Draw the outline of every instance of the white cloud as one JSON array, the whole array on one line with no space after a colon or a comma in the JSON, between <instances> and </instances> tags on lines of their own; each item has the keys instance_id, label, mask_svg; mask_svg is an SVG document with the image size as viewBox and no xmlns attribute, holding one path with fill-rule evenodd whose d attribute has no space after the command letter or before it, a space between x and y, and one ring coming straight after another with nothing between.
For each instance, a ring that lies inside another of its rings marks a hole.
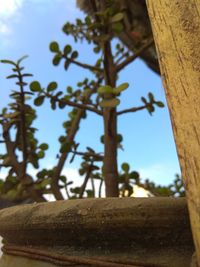
<instances>
[{"instance_id":1,"label":"white cloud","mask_svg":"<svg viewBox=\"0 0 200 267\"><path fill-rule=\"evenodd\" d=\"M0 14L1 18L8 18L14 15L21 7L24 1L25 0L0 0Z\"/></svg>"},{"instance_id":2,"label":"white cloud","mask_svg":"<svg viewBox=\"0 0 200 267\"><path fill-rule=\"evenodd\" d=\"M19 11L23 4L24 0L0 0L0 34L4 36L7 35L11 34L12 30L11 27L12 21L11 21L14 17L17 18Z\"/></svg>"}]
</instances>

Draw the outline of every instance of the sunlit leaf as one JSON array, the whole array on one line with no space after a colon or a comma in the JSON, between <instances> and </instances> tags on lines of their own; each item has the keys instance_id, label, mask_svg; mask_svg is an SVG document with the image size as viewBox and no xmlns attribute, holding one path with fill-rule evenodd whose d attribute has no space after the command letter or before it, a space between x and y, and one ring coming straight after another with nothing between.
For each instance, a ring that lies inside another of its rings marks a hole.
<instances>
[{"instance_id":1,"label":"sunlit leaf","mask_svg":"<svg viewBox=\"0 0 200 267\"><path fill-rule=\"evenodd\" d=\"M113 93L113 88L111 86L107 85L99 87L97 91L99 94L112 93Z\"/></svg>"},{"instance_id":2,"label":"sunlit leaf","mask_svg":"<svg viewBox=\"0 0 200 267\"><path fill-rule=\"evenodd\" d=\"M124 16L123 13L119 13L115 14L111 19L112 24L113 23L118 22L122 20Z\"/></svg>"},{"instance_id":3,"label":"sunlit leaf","mask_svg":"<svg viewBox=\"0 0 200 267\"><path fill-rule=\"evenodd\" d=\"M113 108L120 104L120 100L116 98L111 98L113 99L104 99L99 103L101 107L106 108Z\"/></svg>"},{"instance_id":4,"label":"sunlit leaf","mask_svg":"<svg viewBox=\"0 0 200 267\"><path fill-rule=\"evenodd\" d=\"M114 94L118 94L125 90L129 87L129 84L128 83L124 83L120 85L113 90Z\"/></svg>"}]
</instances>

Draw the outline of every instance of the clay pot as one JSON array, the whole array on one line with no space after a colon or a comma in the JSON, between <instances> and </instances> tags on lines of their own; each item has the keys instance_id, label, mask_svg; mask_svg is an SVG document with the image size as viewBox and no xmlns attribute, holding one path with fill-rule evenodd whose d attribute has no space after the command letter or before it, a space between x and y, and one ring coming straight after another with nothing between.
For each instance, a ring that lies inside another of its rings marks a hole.
<instances>
[{"instance_id":1,"label":"clay pot","mask_svg":"<svg viewBox=\"0 0 200 267\"><path fill-rule=\"evenodd\" d=\"M34 204L30 204L4 209L0 212L0 234L4 240L4 253L0 261L0 267L32 267L79 266L120 267L140 266L151 267L155 266L176 267L189 267L192 254L194 249L188 216L186 201L184 198L175 199L171 198L108 198L106 199L95 199L73 200Z\"/></svg>"}]
</instances>

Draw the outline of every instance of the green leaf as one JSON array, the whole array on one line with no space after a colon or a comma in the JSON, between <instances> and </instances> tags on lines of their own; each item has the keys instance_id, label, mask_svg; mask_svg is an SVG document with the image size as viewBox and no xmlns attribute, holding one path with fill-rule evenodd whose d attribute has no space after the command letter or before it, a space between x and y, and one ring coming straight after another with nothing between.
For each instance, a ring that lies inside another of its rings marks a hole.
<instances>
[{"instance_id":1,"label":"green leaf","mask_svg":"<svg viewBox=\"0 0 200 267\"><path fill-rule=\"evenodd\" d=\"M41 159L42 158L44 158L45 154L46 153L42 150L41 150L37 153L37 157Z\"/></svg>"},{"instance_id":2,"label":"green leaf","mask_svg":"<svg viewBox=\"0 0 200 267\"><path fill-rule=\"evenodd\" d=\"M44 188L51 183L51 178L46 178L48 179L45 179L39 184L41 188Z\"/></svg>"},{"instance_id":3,"label":"green leaf","mask_svg":"<svg viewBox=\"0 0 200 267\"><path fill-rule=\"evenodd\" d=\"M30 85L30 90L34 92L40 92L42 89L40 83L37 81L33 81Z\"/></svg>"},{"instance_id":4,"label":"green leaf","mask_svg":"<svg viewBox=\"0 0 200 267\"><path fill-rule=\"evenodd\" d=\"M70 45L66 45L64 48L64 54L67 55L72 51L72 47Z\"/></svg>"},{"instance_id":5,"label":"green leaf","mask_svg":"<svg viewBox=\"0 0 200 267\"><path fill-rule=\"evenodd\" d=\"M115 14L111 19L111 22L114 23L118 22L122 20L124 16L123 13L119 13Z\"/></svg>"},{"instance_id":6,"label":"green leaf","mask_svg":"<svg viewBox=\"0 0 200 267\"><path fill-rule=\"evenodd\" d=\"M146 105L147 104L147 100L143 97L141 97L141 101Z\"/></svg>"},{"instance_id":7,"label":"green leaf","mask_svg":"<svg viewBox=\"0 0 200 267\"><path fill-rule=\"evenodd\" d=\"M97 46L93 48L93 50L95 53L99 53L101 49L100 46Z\"/></svg>"},{"instance_id":8,"label":"green leaf","mask_svg":"<svg viewBox=\"0 0 200 267\"><path fill-rule=\"evenodd\" d=\"M92 89L87 88L85 89L84 90L82 94L85 98L86 97L90 94L91 90Z\"/></svg>"},{"instance_id":9,"label":"green leaf","mask_svg":"<svg viewBox=\"0 0 200 267\"><path fill-rule=\"evenodd\" d=\"M71 148L71 144L68 142L66 142L62 144L60 151L62 153L67 153Z\"/></svg>"},{"instance_id":10,"label":"green leaf","mask_svg":"<svg viewBox=\"0 0 200 267\"><path fill-rule=\"evenodd\" d=\"M23 76L21 77L32 77L34 75L29 73L25 73L21 75Z\"/></svg>"},{"instance_id":11,"label":"green leaf","mask_svg":"<svg viewBox=\"0 0 200 267\"><path fill-rule=\"evenodd\" d=\"M57 88L58 84L56 82L53 82L49 83L49 84L47 88L47 92L53 91Z\"/></svg>"},{"instance_id":12,"label":"green leaf","mask_svg":"<svg viewBox=\"0 0 200 267\"><path fill-rule=\"evenodd\" d=\"M71 86L69 86L67 87L67 91L70 95L73 91L73 90Z\"/></svg>"},{"instance_id":13,"label":"green leaf","mask_svg":"<svg viewBox=\"0 0 200 267\"><path fill-rule=\"evenodd\" d=\"M10 75L5 78L9 79L14 78L19 78L19 76L15 74L11 75Z\"/></svg>"},{"instance_id":14,"label":"green leaf","mask_svg":"<svg viewBox=\"0 0 200 267\"><path fill-rule=\"evenodd\" d=\"M16 66L15 62L14 62L10 60L0 60L1 63L9 64L13 64L12 65Z\"/></svg>"},{"instance_id":15,"label":"green leaf","mask_svg":"<svg viewBox=\"0 0 200 267\"><path fill-rule=\"evenodd\" d=\"M152 93L150 92L149 91L148 95L150 102L154 102L154 97Z\"/></svg>"},{"instance_id":16,"label":"green leaf","mask_svg":"<svg viewBox=\"0 0 200 267\"><path fill-rule=\"evenodd\" d=\"M128 173L130 168L129 164L127 163L123 163L121 166L122 170L126 173Z\"/></svg>"},{"instance_id":17,"label":"green leaf","mask_svg":"<svg viewBox=\"0 0 200 267\"><path fill-rule=\"evenodd\" d=\"M28 55L24 55L24 56L20 58L17 62L17 66L18 65L25 59L28 58Z\"/></svg>"},{"instance_id":18,"label":"green leaf","mask_svg":"<svg viewBox=\"0 0 200 267\"><path fill-rule=\"evenodd\" d=\"M113 99L105 99L103 100L99 103L102 108L113 108L120 104L120 100L116 98L111 98Z\"/></svg>"},{"instance_id":19,"label":"green leaf","mask_svg":"<svg viewBox=\"0 0 200 267\"><path fill-rule=\"evenodd\" d=\"M117 142L119 143L123 141L123 136L121 134L117 134Z\"/></svg>"},{"instance_id":20,"label":"green leaf","mask_svg":"<svg viewBox=\"0 0 200 267\"><path fill-rule=\"evenodd\" d=\"M152 115L152 114L155 110L154 106L153 105L149 105L149 103L146 107L150 115Z\"/></svg>"},{"instance_id":21,"label":"green leaf","mask_svg":"<svg viewBox=\"0 0 200 267\"><path fill-rule=\"evenodd\" d=\"M77 51L73 51L71 55L72 56L70 57L74 59L78 57L78 52Z\"/></svg>"},{"instance_id":22,"label":"green leaf","mask_svg":"<svg viewBox=\"0 0 200 267\"><path fill-rule=\"evenodd\" d=\"M86 18L85 16L85 21L87 25L90 25L91 23L91 19L88 15Z\"/></svg>"},{"instance_id":23,"label":"green leaf","mask_svg":"<svg viewBox=\"0 0 200 267\"><path fill-rule=\"evenodd\" d=\"M129 84L128 83L124 83L120 85L113 90L114 94L116 94L116 95L127 89L129 86Z\"/></svg>"},{"instance_id":24,"label":"green leaf","mask_svg":"<svg viewBox=\"0 0 200 267\"><path fill-rule=\"evenodd\" d=\"M64 64L64 69L67 70L71 62L68 60L66 60Z\"/></svg>"},{"instance_id":25,"label":"green leaf","mask_svg":"<svg viewBox=\"0 0 200 267\"><path fill-rule=\"evenodd\" d=\"M103 134L100 138L100 141L103 145L104 143L104 136Z\"/></svg>"},{"instance_id":26,"label":"green leaf","mask_svg":"<svg viewBox=\"0 0 200 267\"><path fill-rule=\"evenodd\" d=\"M88 198L94 198L94 191L89 189L87 191L86 189L87 197Z\"/></svg>"},{"instance_id":27,"label":"green leaf","mask_svg":"<svg viewBox=\"0 0 200 267\"><path fill-rule=\"evenodd\" d=\"M47 150L49 147L49 145L45 143L43 143L38 147L42 150Z\"/></svg>"},{"instance_id":28,"label":"green leaf","mask_svg":"<svg viewBox=\"0 0 200 267\"><path fill-rule=\"evenodd\" d=\"M81 19L76 19L76 22L78 26L82 26L83 23L82 23Z\"/></svg>"},{"instance_id":29,"label":"green leaf","mask_svg":"<svg viewBox=\"0 0 200 267\"><path fill-rule=\"evenodd\" d=\"M107 85L99 87L97 91L99 94L112 93L113 93L113 88L111 86Z\"/></svg>"},{"instance_id":30,"label":"green leaf","mask_svg":"<svg viewBox=\"0 0 200 267\"><path fill-rule=\"evenodd\" d=\"M85 174L86 170L82 168L80 170L79 168L79 173L81 176Z\"/></svg>"},{"instance_id":31,"label":"green leaf","mask_svg":"<svg viewBox=\"0 0 200 267\"><path fill-rule=\"evenodd\" d=\"M45 96L41 96L37 97L34 101L34 104L37 106L39 106L43 104Z\"/></svg>"},{"instance_id":32,"label":"green leaf","mask_svg":"<svg viewBox=\"0 0 200 267\"><path fill-rule=\"evenodd\" d=\"M79 194L80 192L80 187L76 187L74 188L70 188L70 190L72 193Z\"/></svg>"},{"instance_id":33,"label":"green leaf","mask_svg":"<svg viewBox=\"0 0 200 267\"><path fill-rule=\"evenodd\" d=\"M59 52L59 47L58 43L54 41L55 42L51 42L49 48L51 52Z\"/></svg>"},{"instance_id":34,"label":"green leaf","mask_svg":"<svg viewBox=\"0 0 200 267\"><path fill-rule=\"evenodd\" d=\"M59 101L58 105L60 109L61 109L65 108L67 104L65 102L65 98L62 98L61 101Z\"/></svg>"},{"instance_id":35,"label":"green leaf","mask_svg":"<svg viewBox=\"0 0 200 267\"><path fill-rule=\"evenodd\" d=\"M5 119L13 119L19 116L20 112L18 111L15 112L6 114L3 116Z\"/></svg>"},{"instance_id":36,"label":"green leaf","mask_svg":"<svg viewBox=\"0 0 200 267\"><path fill-rule=\"evenodd\" d=\"M44 169L40 171L39 171L36 176L41 179L45 177L47 175L47 171L48 170Z\"/></svg>"},{"instance_id":37,"label":"green leaf","mask_svg":"<svg viewBox=\"0 0 200 267\"><path fill-rule=\"evenodd\" d=\"M138 172L134 171L133 171L129 174L129 178L132 179L137 180L138 181L140 176Z\"/></svg>"},{"instance_id":38,"label":"green leaf","mask_svg":"<svg viewBox=\"0 0 200 267\"><path fill-rule=\"evenodd\" d=\"M62 175L62 177L61 175L59 179L65 184L66 184L67 180L66 176Z\"/></svg>"},{"instance_id":39,"label":"green leaf","mask_svg":"<svg viewBox=\"0 0 200 267\"><path fill-rule=\"evenodd\" d=\"M62 57L61 56L57 54L57 56L56 54L52 61L53 65L56 66L60 63Z\"/></svg>"},{"instance_id":40,"label":"green leaf","mask_svg":"<svg viewBox=\"0 0 200 267\"><path fill-rule=\"evenodd\" d=\"M112 24L112 28L115 33L118 34L122 32L124 28L122 23L119 22L117 23Z\"/></svg>"},{"instance_id":41,"label":"green leaf","mask_svg":"<svg viewBox=\"0 0 200 267\"><path fill-rule=\"evenodd\" d=\"M156 101L155 103L158 107L162 108L165 107L164 103L160 101Z\"/></svg>"}]
</instances>

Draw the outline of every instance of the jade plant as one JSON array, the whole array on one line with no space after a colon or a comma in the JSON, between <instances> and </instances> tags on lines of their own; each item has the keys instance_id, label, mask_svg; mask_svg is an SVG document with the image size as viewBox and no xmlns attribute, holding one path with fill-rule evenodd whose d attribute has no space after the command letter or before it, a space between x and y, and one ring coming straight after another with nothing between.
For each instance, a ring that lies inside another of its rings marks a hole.
<instances>
[{"instance_id":1,"label":"jade plant","mask_svg":"<svg viewBox=\"0 0 200 267\"><path fill-rule=\"evenodd\" d=\"M63 27L64 33L73 37L75 42L86 41L94 54L98 57L94 64L88 64L79 60L79 54L69 43L62 47L55 41L51 42L49 48L53 55L52 63L55 67L63 63L66 72L72 65L91 71L92 79L86 78L82 81L77 82L77 87L73 88L69 85L61 89L56 81L50 81L46 86L35 80L28 84L25 79L32 75L25 72L21 64L24 57L15 62L8 60L1 60L1 62L12 66L13 74L6 78L18 79L16 83L19 89L12 92L10 96L12 100L8 108L3 109L0 116L0 123L2 127L2 142L6 151L1 154L1 167L9 170L5 181L0 182L0 193L17 198L30 198L36 201L46 201L44 194L53 194L56 200L67 198L77 198L101 196L102 186L105 182L106 197L130 196L133 192L133 183L142 186L155 194L173 195L172 186L165 190L149 181L142 182L139 173L135 171L130 171L129 163L123 163L120 172L117 159L118 149L122 148L123 137L118 131L117 123L119 117L127 113L134 113L145 109L151 116L157 107L162 109L165 105L156 99L150 91L146 97L141 97L141 105L136 107L127 107L127 109L120 109L121 96L125 90L129 90L129 83L118 84L118 79L122 71L152 44L152 37L142 39L137 52L130 52L120 43L113 44L113 38L124 30L123 20L124 16L122 11L116 5L111 4L106 7L102 6L92 17L87 16L84 20L77 19L74 24L67 22ZM40 144L35 136L36 129L33 125L36 117L36 111L31 103L31 98L37 108L43 104L48 99L52 110L63 109L65 113L71 109L63 123L64 133L59 138L60 146L56 156L57 161L52 169L39 169L39 160L45 157L45 151L49 145L45 143ZM79 144L76 140L76 135L80 128L80 122L86 118L89 111L100 117L104 127L102 135L99 141L103 144L104 150L99 152L89 146L83 151L79 151ZM84 176L83 183L79 186L75 187L62 172L67 163L73 162L78 157L83 157L79 169L79 175ZM34 178L29 172L29 165L38 170ZM91 179L92 189L87 189L87 183ZM97 188L95 181L99 181L99 187Z\"/></svg>"}]
</instances>

